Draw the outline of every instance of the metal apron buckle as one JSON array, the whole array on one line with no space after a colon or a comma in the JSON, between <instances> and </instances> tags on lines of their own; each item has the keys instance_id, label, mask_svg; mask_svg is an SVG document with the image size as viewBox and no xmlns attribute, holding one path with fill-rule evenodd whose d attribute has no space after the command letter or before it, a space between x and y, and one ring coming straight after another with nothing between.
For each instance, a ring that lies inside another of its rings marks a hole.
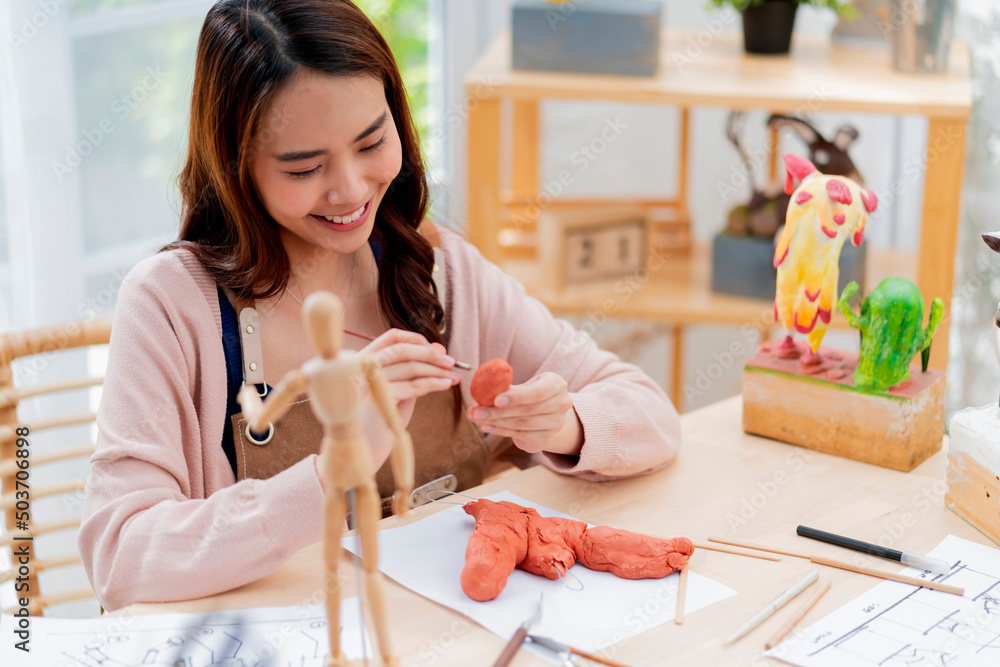
<instances>
[{"instance_id":1,"label":"metal apron buckle","mask_svg":"<svg viewBox=\"0 0 1000 667\"><path fill-rule=\"evenodd\" d=\"M417 488L410 495L410 501L411 507L416 507L424 505L432 501L432 498L428 497L428 493L434 491L443 491L454 492L457 488L458 483L457 478L454 474L447 474Z\"/></svg>"}]
</instances>

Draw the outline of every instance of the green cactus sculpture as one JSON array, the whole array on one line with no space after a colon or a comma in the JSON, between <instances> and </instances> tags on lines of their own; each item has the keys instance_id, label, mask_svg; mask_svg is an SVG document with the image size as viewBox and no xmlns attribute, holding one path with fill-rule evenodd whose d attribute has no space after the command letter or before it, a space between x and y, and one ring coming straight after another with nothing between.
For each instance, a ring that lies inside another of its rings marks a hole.
<instances>
[{"instance_id":1,"label":"green cactus sculpture","mask_svg":"<svg viewBox=\"0 0 1000 667\"><path fill-rule=\"evenodd\" d=\"M884 279L862 302L860 316L856 316L850 305L850 298L860 289L856 282L848 283L838 301L838 308L850 325L861 332L860 359L854 374L855 387L867 392L881 392L908 379L910 362L918 351L922 351L922 371L927 370L932 337L943 316L943 301L939 298L933 299L926 328L922 330L924 299L915 284L905 278L892 277Z\"/></svg>"}]
</instances>

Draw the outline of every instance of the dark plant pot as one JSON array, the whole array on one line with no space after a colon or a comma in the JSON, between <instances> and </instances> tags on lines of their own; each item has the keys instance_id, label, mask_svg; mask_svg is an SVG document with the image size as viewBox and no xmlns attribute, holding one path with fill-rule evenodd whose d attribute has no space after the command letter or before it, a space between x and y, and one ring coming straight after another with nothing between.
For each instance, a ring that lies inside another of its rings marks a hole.
<instances>
[{"instance_id":1,"label":"dark plant pot","mask_svg":"<svg viewBox=\"0 0 1000 667\"><path fill-rule=\"evenodd\" d=\"M745 49L746 53L765 54L787 54L790 49L795 17L798 5L797 0L766 0L760 5L746 8L742 13Z\"/></svg>"}]
</instances>

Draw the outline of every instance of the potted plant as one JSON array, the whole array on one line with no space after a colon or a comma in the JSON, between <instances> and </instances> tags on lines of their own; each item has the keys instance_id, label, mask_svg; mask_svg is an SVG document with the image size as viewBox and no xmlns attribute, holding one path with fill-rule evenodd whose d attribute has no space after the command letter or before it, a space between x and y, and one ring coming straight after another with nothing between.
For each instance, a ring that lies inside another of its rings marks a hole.
<instances>
[{"instance_id":1,"label":"potted plant","mask_svg":"<svg viewBox=\"0 0 1000 667\"><path fill-rule=\"evenodd\" d=\"M710 0L710 6L721 7L729 5L742 12L744 33L744 44L746 53L765 54L785 54L789 52L796 11L799 4L805 4L832 9L840 16L853 19L854 13L849 0Z\"/></svg>"}]
</instances>

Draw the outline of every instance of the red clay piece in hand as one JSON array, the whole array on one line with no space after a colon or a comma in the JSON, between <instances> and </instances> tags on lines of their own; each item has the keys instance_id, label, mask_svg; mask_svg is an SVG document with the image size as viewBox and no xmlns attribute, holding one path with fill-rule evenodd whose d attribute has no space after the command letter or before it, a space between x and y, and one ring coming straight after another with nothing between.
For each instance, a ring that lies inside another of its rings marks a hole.
<instances>
[{"instance_id":1,"label":"red clay piece in hand","mask_svg":"<svg viewBox=\"0 0 1000 667\"><path fill-rule=\"evenodd\" d=\"M504 501L498 502L483 499L465 504L464 510L476 519L476 527L469 539L466 555L466 564L461 576L462 589L471 598L481 602L495 599L502 591L514 567L551 579L561 578L577 561L589 569L609 572L626 579L662 578L683 567L693 552L693 544L686 538L663 539L602 526L588 528L584 522L557 517L541 517L535 510Z\"/></svg>"},{"instance_id":2,"label":"red clay piece in hand","mask_svg":"<svg viewBox=\"0 0 1000 667\"><path fill-rule=\"evenodd\" d=\"M509 389L513 378L513 370L506 360L498 358L486 362L479 367L472 378L470 386L470 392L473 398L478 404L488 407L492 407L498 395Z\"/></svg>"}]
</instances>

